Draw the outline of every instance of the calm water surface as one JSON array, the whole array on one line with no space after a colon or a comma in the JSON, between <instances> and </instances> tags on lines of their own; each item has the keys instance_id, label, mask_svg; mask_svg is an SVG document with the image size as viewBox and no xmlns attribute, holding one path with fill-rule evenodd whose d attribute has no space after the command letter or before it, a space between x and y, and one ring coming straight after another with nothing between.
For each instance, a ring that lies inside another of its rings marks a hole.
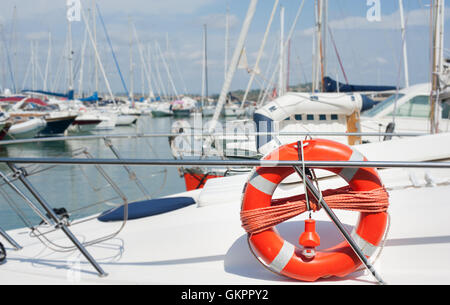
<instances>
[{"instance_id":1,"label":"calm water surface","mask_svg":"<svg viewBox=\"0 0 450 305\"><path fill-rule=\"evenodd\" d=\"M179 175L177 168L169 167L135 166L130 168L136 173L137 181L121 166L103 166L99 169L91 165L67 165L51 166L47 165L31 166L27 165L27 172L31 173L29 179L40 193L53 208L65 208L70 212L72 218L80 218L109 209L115 205L123 203L122 195L130 202L150 197L154 198L162 196L185 191L184 181ZM105 144L103 139L83 140L25 144L0 147L0 157L70 157L84 148L91 155L96 158L115 158L114 154ZM120 153L122 158L172 158L167 138L141 138L139 139L113 139L112 144ZM2 184L0 188L0 227L7 230L26 226L10 206L12 202L16 203L27 218L36 226L40 221L20 197L7 186ZM136 126L130 127L117 127L112 131L101 131L97 134L170 133L173 118L153 118L149 116L140 116ZM115 185L109 183L101 173L102 169L113 181ZM10 173L7 167L2 164L0 170L4 173ZM25 193L29 195L18 180L15 184ZM82 154L76 157L86 157Z\"/></svg>"}]
</instances>

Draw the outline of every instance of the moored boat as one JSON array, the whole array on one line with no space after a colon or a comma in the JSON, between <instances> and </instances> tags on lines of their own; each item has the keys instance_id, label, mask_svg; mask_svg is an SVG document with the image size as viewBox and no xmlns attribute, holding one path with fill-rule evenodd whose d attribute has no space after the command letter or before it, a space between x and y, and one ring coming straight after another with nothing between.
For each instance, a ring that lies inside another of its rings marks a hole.
<instances>
[{"instance_id":1,"label":"moored boat","mask_svg":"<svg viewBox=\"0 0 450 305\"><path fill-rule=\"evenodd\" d=\"M227 117L240 117L245 115L246 114L246 110L243 108L242 108L235 104L229 104L224 107L224 116Z\"/></svg>"},{"instance_id":2,"label":"moored boat","mask_svg":"<svg viewBox=\"0 0 450 305\"><path fill-rule=\"evenodd\" d=\"M83 132L89 132L94 130L102 121L101 117L97 115L91 114L80 114L74 121L70 127L70 131Z\"/></svg>"},{"instance_id":3,"label":"moored boat","mask_svg":"<svg viewBox=\"0 0 450 305\"><path fill-rule=\"evenodd\" d=\"M45 128L47 124L45 119L39 118L32 118L34 119L29 119L25 121L19 121L13 122L6 135L4 139L26 139L35 137Z\"/></svg>"},{"instance_id":4,"label":"moored boat","mask_svg":"<svg viewBox=\"0 0 450 305\"><path fill-rule=\"evenodd\" d=\"M41 131L40 131L39 135L42 136L60 135L65 133L65 132L69 127L75 120L78 117L75 115L71 116L59 117L54 117L50 116L45 118L46 123L47 123L45 128Z\"/></svg>"},{"instance_id":5,"label":"moored boat","mask_svg":"<svg viewBox=\"0 0 450 305\"><path fill-rule=\"evenodd\" d=\"M132 125L136 123L138 119L138 116L135 115L119 114L117 118L116 125L117 126L127 126Z\"/></svg>"},{"instance_id":6,"label":"moored boat","mask_svg":"<svg viewBox=\"0 0 450 305\"><path fill-rule=\"evenodd\" d=\"M154 104L153 102L151 109L151 113L153 117L168 117L173 115L173 111L172 111L170 103L160 102L155 102Z\"/></svg>"}]
</instances>

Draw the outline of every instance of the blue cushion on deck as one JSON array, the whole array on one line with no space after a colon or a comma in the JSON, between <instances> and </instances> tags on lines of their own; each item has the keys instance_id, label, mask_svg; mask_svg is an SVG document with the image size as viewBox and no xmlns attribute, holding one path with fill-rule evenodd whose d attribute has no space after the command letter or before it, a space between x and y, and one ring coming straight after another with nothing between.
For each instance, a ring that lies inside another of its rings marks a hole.
<instances>
[{"instance_id":1,"label":"blue cushion on deck","mask_svg":"<svg viewBox=\"0 0 450 305\"><path fill-rule=\"evenodd\" d=\"M190 197L174 197L172 198L166 198L147 200L131 203L128 206L128 220L138 219L168 212L176 210L190 205L195 204L195 200ZM103 222L118 221L122 221L124 218L124 206L123 206L106 211L99 216L98 220Z\"/></svg>"}]
</instances>

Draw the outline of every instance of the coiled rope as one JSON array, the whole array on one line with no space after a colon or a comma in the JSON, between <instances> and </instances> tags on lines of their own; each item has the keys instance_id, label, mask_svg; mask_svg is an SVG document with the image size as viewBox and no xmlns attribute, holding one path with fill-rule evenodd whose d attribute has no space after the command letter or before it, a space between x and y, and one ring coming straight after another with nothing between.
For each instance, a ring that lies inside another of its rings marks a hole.
<instances>
[{"instance_id":1,"label":"coiled rope","mask_svg":"<svg viewBox=\"0 0 450 305\"><path fill-rule=\"evenodd\" d=\"M273 200L270 207L254 209L255 210L241 211L241 218L242 226L247 233L254 234L262 232L303 213L309 210L305 194L291 197ZM368 213L377 213L387 211L389 204L389 196L385 188L380 188L369 191L352 191L349 186L340 188L327 190L323 192L323 198L332 209L336 209ZM310 199L309 207L314 211L318 211L320 207L319 203Z\"/></svg>"}]
</instances>

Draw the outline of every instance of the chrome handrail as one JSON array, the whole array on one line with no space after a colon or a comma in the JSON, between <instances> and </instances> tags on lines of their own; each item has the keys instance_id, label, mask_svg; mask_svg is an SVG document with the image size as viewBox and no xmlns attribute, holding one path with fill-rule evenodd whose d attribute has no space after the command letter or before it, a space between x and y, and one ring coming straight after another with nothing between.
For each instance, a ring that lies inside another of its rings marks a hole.
<instances>
[{"instance_id":1,"label":"chrome handrail","mask_svg":"<svg viewBox=\"0 0 450 305\"><path fill-rule=\"evenodd\" d=\"M436 161L422 161L418 162L402 161L311 161L259 160L203 160L190 160L184 159L180 160L170 159L120 159L94 158L90 159L72 158L0 158L0 163L25 164L47 164L70 165L126 165L135 166L139 165L152 166L214 166L225 167L229 166L244 167L284 167L303 166L315 168L358 168L362 167L385 168L450 168L450 162Z\"/></svg>"},{"instance_id":2,"label":"chrome handrail","mask_svg":"<svg viewBox=\"0 0 450 305\"><path fill-rule=\"evenodd\" d=\"M164 138L180 136L203 137L208 137L245 136L300 136L304 137L309 136L355 136L378 137L390 136L401 137L414 137L430 135L426 133L379 133L375 132L371 133L363 132L355 132L351 133L343 132L260 132L238 133L233 133L229 134L225 133L192 133L188 132L186 133L172 133L124 134L111 134L76 136L70 136L52 137L27 139L11 140L4 140L0 141L0 146L7 145L45 142L68 141L104 139L137 138L155 138L162 137Z\"/></svg>"}]
</instances>

